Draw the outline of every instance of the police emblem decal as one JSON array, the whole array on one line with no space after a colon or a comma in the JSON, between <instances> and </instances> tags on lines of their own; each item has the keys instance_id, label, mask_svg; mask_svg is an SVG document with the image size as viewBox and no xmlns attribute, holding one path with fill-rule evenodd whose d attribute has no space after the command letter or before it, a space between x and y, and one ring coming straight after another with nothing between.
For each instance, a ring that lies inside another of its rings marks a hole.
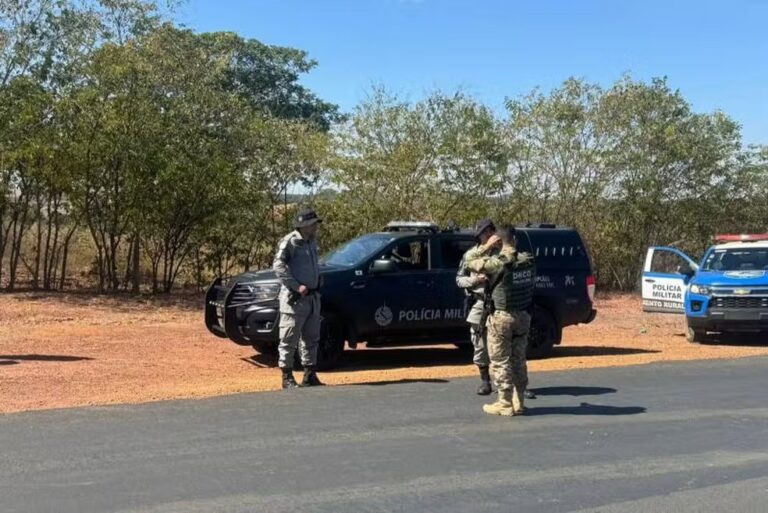
<instances>
[{"instance_id":1,"label":"police emblem decal","mask_svg":"<svg viewBox=\"0 0 768 513\"><path fill-rule=\"evenodd\" d=\"M379 326L384 327L388 326L392 322L393 318L393 313L391 309L386 305L382 305L375 311L374 318L376 322Z\"/></svg>"}]
</instances>

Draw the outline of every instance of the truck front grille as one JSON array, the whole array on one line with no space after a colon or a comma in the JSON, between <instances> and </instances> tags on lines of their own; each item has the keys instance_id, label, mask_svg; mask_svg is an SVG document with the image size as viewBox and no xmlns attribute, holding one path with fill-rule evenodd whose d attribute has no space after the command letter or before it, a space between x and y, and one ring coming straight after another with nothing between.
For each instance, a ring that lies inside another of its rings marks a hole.
<instances>
[{"instance_id":1,"label":"truck front grille","mask_svg":"<svg viewBox=\"0 0 768 513\"><path fill-rule=\"evenodd\" d=\"M747 309L768 308L768 297L713 297L713 306L717 308L732 309Z\"/></svg>"}]
</instances>

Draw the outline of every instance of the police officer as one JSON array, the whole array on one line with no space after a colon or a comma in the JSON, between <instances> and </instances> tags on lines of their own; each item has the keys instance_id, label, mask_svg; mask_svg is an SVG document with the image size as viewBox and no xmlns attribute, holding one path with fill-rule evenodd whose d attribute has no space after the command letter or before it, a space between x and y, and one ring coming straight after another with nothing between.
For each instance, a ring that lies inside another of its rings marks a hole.
<instances>
[{"instance_id":1,"label":"police officer","mask_svg":"<svg viewBox=\"0 0 768 513\"><path fill-rule=\"evenodd\" d=\"M282 284L279 296L280 318L279 366L282 372L282 389L289 389L298 387L292 372L295 354L298 347L302 364L305 370L301 386L323 386L316 374L317 356L321 318L320 314L321 302L318 291L320 284L318 253L316 238L319 225L322 221L312 209L303 208L298 213L294 221L295 230L281 239L274 259L273 268Z\"/></svg>"},{"instance_id":2,"label":"police officer","mask_svg":"<svg viewBox=\"0 0 768 513\"><path fill-rule=\"evenodd\" d=\"M502 250L498 256L491 254L500 239L497 235L492 236L482 245L469 251L467 255L467 267L472 271L485 274L489 281L494 310L487 320L488 338L487 342L492 371L499 390L498 401L484 405L483 409L487 414L512 416L523 413L525 393L528 382L526 355L528 333L530 325L536 272L533 257L530 253L518 253L515 248L515 237L514 228L510 227L503 231Z\"/></svg>"},{"instance_id":3,"label":"police officer","mask_svg":"<svg viewBox=\"0 0 768 513\"><path fill-rule=\"evenodd\" d=\"M492 391L489 367L490 362L487 347L486 329L480 325L483 311L485 288L488 281L486 275L470 271L466 264L468 254L487 243L490 238L496 234L496 227L490 219L483 219L477 222L474 234L478 244L475 248L471 248L462 258L456 276L456 283L458 287L462 288L473 302L468 314L467 321L470 325L471 337L474 348L473 363L478 367L481 381L477 389L477 395L489 395ZM501 247L497 244L488 250L488 255L495 255L499 253Z\"/></svg>"}]
</instances>

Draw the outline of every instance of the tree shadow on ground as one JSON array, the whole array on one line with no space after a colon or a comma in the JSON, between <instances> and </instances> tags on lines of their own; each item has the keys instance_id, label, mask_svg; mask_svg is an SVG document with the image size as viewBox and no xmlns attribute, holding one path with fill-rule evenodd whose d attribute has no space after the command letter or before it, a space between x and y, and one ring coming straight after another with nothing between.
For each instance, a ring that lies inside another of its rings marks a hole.
<instances>
[{"instance_id":1,"label":"tree shadow on ground","mask_svg":"<svg viewBox=\"0 0 768 513\"><path fill-rule=\"evenodd\" d=\"M95 307L106 307L116 312L130 312L152 308L169 308L188 311L202 311L204 294L182 292L170 294L135 294L127 292L109 292L101 293L91 290L65 291L17 291L11 292L4 292L0 294L20 302L41 301L52 301L70 306Z\"/></svg>"},{"instance_id":2,"label":"tree shadow on ground","mask_svg":"<svg viewBox=\"0 0 768 513\"><path fill-rule=\"evenodd\" d=\"M631 406L623 407L604 405L594 405L587 403L582 403L578 406L564 406L538 407L526 408L526 416L555 415L584 415L607 416L632 415L645 413L647 409L643 407Z\"/></svg>"},{"instance_id":3,"label":"tree shadow on ground","mask_svg":"<svg viewBox=\"0 0 768 513\"><path fill-rule=\"evenodd\" d=\"M560 386L558 387L548 387L531 389L531 392L538 396L587 396L608 394L617 392L615 388L601 387L564 386Z\"/></svg>"},{"instance_id":4,"label":"tree shadow on ground","mask_svg":"<svg viewBox=\"0 0 768 513\"><path fill-rule=\"evenodd\" d=\"M610 346L558 346L554 348L554 357L575 357L598 356L615 356L641 354L650 354L659 353L662 351L647 349Z\"/></svg>"},{"instance_id":5,"label":"tree shadow on ground","mask_svg":"<svg viewBox=\"0 0 768 513\"><path fill-rule=\"evenodd\" d=\"M93 360L93 358L80 356L60 355L22 354L24 355L0 355L0 365L11 365L20 363L22 361L56 362L72 362L89 360Z\"/></svg>"}]
</instances>

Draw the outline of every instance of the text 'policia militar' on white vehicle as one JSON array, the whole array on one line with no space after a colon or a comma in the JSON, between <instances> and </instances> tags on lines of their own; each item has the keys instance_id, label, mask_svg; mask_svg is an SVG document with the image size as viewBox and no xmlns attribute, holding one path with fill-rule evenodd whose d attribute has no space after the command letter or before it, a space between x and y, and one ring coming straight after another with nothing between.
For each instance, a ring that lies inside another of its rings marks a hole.
<instances>
[{"instance_id":1,"label":"text 'policia militar' on white vehicle","mask_svg":"<svg viewBox=\"0 0 768 513\"><path fill-rule=\"evenodd\" d=\"M321 263L322 325L318 361L320 368L329 368L336 364L347 343L353 348L360 342L366 342L368 347L444 343L471 345L466 317L468 305L464 292L456 286L455 277L462 255L476 243L472 232L455 229L442 229L428 222L393 222L380 232L367 234L347 242L324 256ZM575 229L544 224L517 227L518 249L535 255L537 269L535 305L529 339L530 357L550 356L553 346L561 342L563 327L592 321L595 317L594 300L595 284L589 254L580 234ZM205 324L212 333L242 345L251 345L261 353L275 353L277 349L279 311L277 297L281 286L272 270L263 270L214 280L207 292L205 303Z\"/></svg>"},{"instance_id":2,"label":"text 'policia militar' on white vehicle","mask_svg":"<svg viewBox=\"0 0 768 513\"><path fill-rule=\"evenodd\" d=\"M762 333L764 338L768 339L768 234L745 234L741 235L719 235L714 237L715 244L706 251L699 263L675 247L650 247L647 252L642 281L643 309L649 312L676 313L685 314L687 325L686 337L691 342L701 342L707 339L709 332L747 332Z\"/></svg>"}]
</instances>

